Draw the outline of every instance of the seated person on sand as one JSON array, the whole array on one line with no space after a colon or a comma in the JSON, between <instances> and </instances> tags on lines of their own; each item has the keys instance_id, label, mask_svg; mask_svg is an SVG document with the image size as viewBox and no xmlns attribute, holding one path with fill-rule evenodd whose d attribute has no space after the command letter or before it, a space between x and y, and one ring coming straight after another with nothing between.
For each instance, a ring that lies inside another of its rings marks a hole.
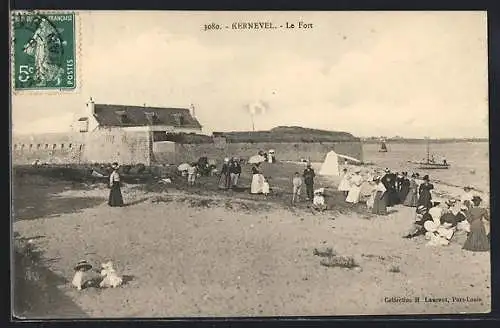
<instances>
[{"instance_id":1,"label":"seated person on sand","mask_svg":"<svg viewBox=\"0 0 500 328\"><path fill-rule=\"evenodd\" d=\"M440 220L441 225L449 225L458 229L456 230L467 230L465 223L467 223L466 216L461 207L460 206L460 202L454 199L450 199L445 203L447 207L444 210Z\"/></svg>"},{"instance_id":2,"label":"seated person on sand","mask_svg":"<svg viewBox=\"0 0 500 328\"><path fill-rule=\"evenodd\" d=\"M463 192L460 198L461 203L469 209L472 207L472 200L474 195L471 187L470 186L466 186L463 188Z\"/></svg>"},{"instance_id":3,"label":"seated person on sand","mask_svg":"<svg viewBox=\"0 0 500 328\"><path fill-rule=\"evenodd\" d=\"M314 191L313 204L313 209L320 211L325 211L327 208L324 197L324 188L320 188Z\"/></svg>"},{"instance_id":4,"label":"seated person on sand","mask_svg":"<svg viewBox=\"0 0 500 328\"><path fill-rule=\"evenodd\" d=\"M429 211L425 206L421 205L417 207L416 212L416 217L414 222L410 228L407 234L404 235L403 238L412 238L421 235L425 234L425 230L424 226L425 222L429 221L433 221L432 217L429 213Z\"/></svg>"},{"instance_id":5,"label":"seated person on sand","mask_svg":"<svg viewBox=\"0 0 500 328\"><path fill-rule=\"evenodd\" d=\"M439 206L433 207L430 211L431 216L433 216L433 220L425 222L424 227L426 231L425 239L428 240L427 246L443 246L448 245L454 234L456 230L457 221L457 217L452 214L447 210L454 205L449 201L446 202L447 209L444 209Z\"/></svg>"}]
</instances>

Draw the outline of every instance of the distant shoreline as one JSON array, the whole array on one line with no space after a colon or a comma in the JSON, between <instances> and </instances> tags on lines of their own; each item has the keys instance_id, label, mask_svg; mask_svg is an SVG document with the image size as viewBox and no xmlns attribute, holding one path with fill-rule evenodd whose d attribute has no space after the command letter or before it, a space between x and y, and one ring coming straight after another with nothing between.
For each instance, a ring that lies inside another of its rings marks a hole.
<instances>
[{"instance_id":1,"label":"distant shoreline","mask_svg":"<svg viewBox=\"0 0 500 328\"><path fill-rule=\"evenodd\" d=\"M472 138L468 139L428 139L430 140L424 139L385 139L385 144L394 144L415 143L413 144L427 143L427 141L434 144L451 143L461 143L465 142L476 143L480 143L489 142L489 139L485 138ZM360 138L363 144L379 144L381 139L366 139Z\"/></svg>"}]
</instances>

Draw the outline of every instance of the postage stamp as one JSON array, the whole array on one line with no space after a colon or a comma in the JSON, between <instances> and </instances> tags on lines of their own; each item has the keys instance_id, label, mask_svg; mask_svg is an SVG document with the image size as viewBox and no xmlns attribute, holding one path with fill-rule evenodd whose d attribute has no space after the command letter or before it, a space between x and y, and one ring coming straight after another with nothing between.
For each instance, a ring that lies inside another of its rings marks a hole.
<instances>
[{"instance_id":1,"label":"postage stamp","mask_svg":"<svg viewBox=\"0 0 500 328\"><path fill-rule=\"evenodd\" d=\"M13 22L12 27L13 47L11 57L14 64L12 69L14 90L47 90L76 89L76 65L75 18L74 13L57 13L45 14L37 12L14 12L12 16Z\"/></svg>"}]
</instances>

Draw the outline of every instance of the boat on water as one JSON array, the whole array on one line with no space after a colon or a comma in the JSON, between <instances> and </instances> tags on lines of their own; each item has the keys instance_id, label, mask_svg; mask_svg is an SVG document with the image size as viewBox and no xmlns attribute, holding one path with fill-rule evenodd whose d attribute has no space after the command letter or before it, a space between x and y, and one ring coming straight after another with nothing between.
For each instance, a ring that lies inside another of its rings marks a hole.
<instances>
[{"instance_id":1,"label":"boat on water","mask_svg":"<svg viewBox=\"0 0 500 328\"><path fill-rule=\"evenodd\" d=\"M377 151L382 152L386 152L388 151L387 148L385 141L386 140L382 140L380 145L380 149Z\"/></svg>"},{"instance_id":2,"label":"boat on water","mask_svg":"<svg viewBox=\"0 0 500 328\"><path fill-rule=\"evenodd\" d=\"M419 169L427 170L438 169L446 169L450 168L450 164L448 163L446 159L444 159L440 162L435 161L433 154L431 157L430 153L429 138L427 138L427 142L426 146L427 156L426 160L418 161L408 161L411 163L416 164Z\"/></svg>"}]
</instances>

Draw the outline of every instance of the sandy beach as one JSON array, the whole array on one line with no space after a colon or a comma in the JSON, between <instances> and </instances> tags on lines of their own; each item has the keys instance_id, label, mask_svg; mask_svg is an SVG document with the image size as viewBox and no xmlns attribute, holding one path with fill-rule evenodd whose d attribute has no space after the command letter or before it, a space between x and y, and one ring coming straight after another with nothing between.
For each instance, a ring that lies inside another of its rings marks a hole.
<instances>
[{"instance_id":1,"label":"sandy beach","mask_svg":"<svg viewBox=\"0 0 500 328\"><path fill-rule=\"evenodd\" d=\"M445 247L427 247L423 238L405 239L401 237L413 220L414 209L397 206L388 217L361 215L355 211L341 214L334 211L313 214L306 206L292 208L262 199L247 199L228 193L204 195L168 188L162 192L148 192L131 185L125 187L123 191L127 208L109 208L106 203L109 190L101 185L80 188L69 182L46 184L42 179L38 183L18 181L16 193L21 196L15 205L18 218L12 229L25 241L31 239L34 247L41 250L43 266L62 279L53 283L62 297L68 298L79 309L73 316L104 317L255 316L423 314L446 313L482 313L490 311L490 253L473 253L462 250L458 240ZM126 278L126 285L116 289L87 288L80 292L70 286L74 263L84 258L95 265L112 259L118 272ZM320 266L321 257L313 255L314 249L331 247L338 255L353 257L358 266L351 269ZM34 298L30 311L18 314L30 317L58 317L64 314L56 307L38 306Z\"/></svg>"}]
</instances>

